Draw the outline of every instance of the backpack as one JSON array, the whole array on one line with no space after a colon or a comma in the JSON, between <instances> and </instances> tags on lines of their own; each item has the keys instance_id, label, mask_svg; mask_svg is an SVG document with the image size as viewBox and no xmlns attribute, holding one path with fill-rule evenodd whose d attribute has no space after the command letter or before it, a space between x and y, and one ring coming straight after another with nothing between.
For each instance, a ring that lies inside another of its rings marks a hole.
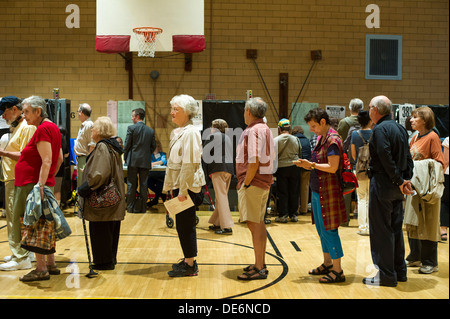
<instances>
[{"instance_id":1,"label":"backpack","mask_svg":"<svg viewBox=\"0 0 450 319\"><path fill-rule=\"evenodd\" d=\"M358 152L358 159L355 168L356 175L359 181L360 180L367 179L368 177L368 170L369 166L370 156L369 144L372 138L372 134L370 137L367 141L364 139L359 129L357 132L358 136L359 135L363 142L363 146L359 147Z\"/></svg>"},{"instance_id":2,"label":"backpack","mask_svg":"<svg viewBox=\"0 0 450 319\"><path fill-rule=\"evenodd\" d=\"M355 164L353 158L352 160L351 151L351 146L350 148L351 142L351 137L353 132L361 129L361 125L359 124L354 124L356 125L351 125L348 131L346 139L343 142L343 149L344 151L347 155L350 161L351 166L354 167ZM343 119L347 122L346 123L350 125L350 124L347 117Z\"/></svg>"}]
</instances>

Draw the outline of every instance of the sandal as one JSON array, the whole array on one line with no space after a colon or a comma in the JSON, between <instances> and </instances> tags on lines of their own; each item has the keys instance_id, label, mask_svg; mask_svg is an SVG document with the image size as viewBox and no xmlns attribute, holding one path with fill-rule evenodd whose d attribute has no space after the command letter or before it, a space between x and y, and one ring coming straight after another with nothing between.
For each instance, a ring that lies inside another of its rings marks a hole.
<instances>
[{"instance_id":1,"label":"sandal","mask_svg":"<svg viewBox=\"0 0 450 319\"><path fill-rule=\"evenodd\" d=\"M32 270L32 271L22 277L19 278L20 281L27 282L37 281L48 280L50 279L50 275L49 275L48 271L42 271Z\"/></svg>"},{"instance_id":2,"label":"sandal","mask_svg":"<svg viewBox=\"0 0 450 319\"><path fill-rule=\"evenodd\" d=\"M59 267L58 269L56 265L47 265L48 273L51 275L60 275L60 272L61 274Z\"/></svg>"},{"instance_id":3,"label":"sandal","mask_svg":"<svg viewBox=\"0 0 450 319\"><path fill-rule=\"evenodd\" d=\"M441 241L444 241L442 242L447 241L447 233L442 233L441 236Z\"/></svg>"},{"instance_id":4,"label":"sandal","mask_svg":"<svg viewBox=\"0 0 450 319\"><path fill-rule=\"evenodd\" d=\"M263 269L259 270L256 268L255 268L249 272L245 272L241 275L236 277L238 278L236 279L248 281L253 280L267 279L267 277L266 270Z\"/></svg>"},{"instance_id":5,"label":"sandal","mask_svg":"<svg viewBox=\"0 0 450 319\"><path fill-rule=\"evenodd\" d=\"M335 275L335 278L333 278L329 275L331 274L325 274L327 275L323 277L318 281L321 283L336 283L345 282L345 276L343 275L343 271L342 271L339 273L333 270L331 270L329 271Z\"/></svg>"},{"instance_id":6,"label":"sandal","mask_svg":"<svg viewBox=\"0 0 450 319\"><path fill-rule=\"evenodd\" d=\"M330 270L333 266L334 265L326 266L323 264L318 267L317 268L310 271L309 272L310 275L327 275L330 271Z\"/></svg>"},{"instance_id":7,"label":"sandal","mask_svg":"<svg viewBox=\"0 0 450 319\"><path fill-rule=\"evenodd\" d=\"M250 265L243 269L245 272L249 272L255 269L255 265L253 264L254 265ZM268 272L267 267L265 263L262 270L264 270L266 275L268 275L269 271Z\"/></svg>"}]
</instances>

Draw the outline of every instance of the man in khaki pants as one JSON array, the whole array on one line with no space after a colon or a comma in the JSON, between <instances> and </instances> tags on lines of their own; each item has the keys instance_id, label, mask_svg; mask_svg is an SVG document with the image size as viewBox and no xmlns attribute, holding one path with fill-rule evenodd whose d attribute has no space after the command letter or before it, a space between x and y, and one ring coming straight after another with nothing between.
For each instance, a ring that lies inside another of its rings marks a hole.
<instances>
[{"instance_id":1,"label":"man in khaki pants","mask_svg":"<svg viewBox=\"0 0 450 319\"><path fill-rule=\"evenodd\" d=\"M36 127L32 125L28 125L26 121L22 116L22 107L18 98L14 96L8 96L1 99L0 104L0 113L10 127L9 139L4 149L0 149L0 156L2 157L1 166L2 170L0 175L0 179L5 182L5 202L7 225L9 245L12 255L4 258L5 263L0 265L0 270L18 270L31 268L31 256L28 251L20 247L21 229L20 224L16 225L12 223L14 195L15 166L23 150L36 131Z\"/></svg>"},{"instance_id":2,"label":"man in khaki pants","mask_svg":"<svg viewBox=\"0 0 450 319\"><path fill-rule=\"evenodd\" d=\"M77 157L77 188L81 186L82 182L82 175L86 162L87 157L90 153L95 147L95 142L92 141L91 134L91 130L93 126L93 122L90 118L92 111L92 109L90 105L86 103L79 104L78 113L78 117L81 122L77 137L75 141L74 148L74 152Z\"/></svg>"},{"instance_id":3,"label":"man in khaki pants","mask_svg":"<svg viewBox=\"0 0 450 319\"><path fill-rule=\"evenodd\" d=\"M271 184L273 183L273 173L277 151L275 151L275 146L273 136L268 126L264 123L263 119L267 110L267 104L260 98L252 98L247 101L245 105L244 114L245 124L248 125L241 136L236 151L236 176L238 180L238 204L241 221L245 221L251 233L255 258L255 263L245 268L243 274L237 277L241 280L267 279L268 271L265 264L265 259L267 236L267 232L265 226L264 217Z\"/></svg>"}]
</instances>

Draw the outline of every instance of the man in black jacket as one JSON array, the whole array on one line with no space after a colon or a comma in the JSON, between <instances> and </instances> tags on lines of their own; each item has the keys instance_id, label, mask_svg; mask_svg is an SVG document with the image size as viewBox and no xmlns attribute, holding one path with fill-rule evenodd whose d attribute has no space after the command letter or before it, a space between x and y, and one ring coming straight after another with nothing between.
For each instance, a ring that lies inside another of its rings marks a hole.
<instances>
[{"instance_id":1,"label":"man in black jacket","mask_svg":"<svg viewBox=\"0 0 450 319\"><path fill-rule=\"evenodd\" d=\"M145 111L139 108L132 111L132 120L134 124L128 127L125 141L124 154L124 159L128 169L127 176L127 211L131 213L146 213L147 191L147 181L149 169L151 168L151 156L156 147L156 143L154 130L146 125L143 121L145 118ZM136 196L138 182L140 194L137 199Z\"/></svg>"},{"instance_id":2,"label":"man in black jacket","mask_svg":"<svg viewBox=\"0 0 450 319\"><path fill-rule=\"evenodd\" d=\"M403 208L402 203L404 196L413 193L410 180L413 172L413 164L408 143L408 135L405 129L392 119L392 103L386 96L379 96L372 99L369 112L372 121L376 124L373 130L372 140L369 145L371 158L369 175L371 176L369 194L369 223L372 260L379 273L374 277L364 278L363 283L370 285L395 287L398 281L407 281L406 263L404 258L405 252L402 227L403 221Z\"/></svg>"}]
</instances>

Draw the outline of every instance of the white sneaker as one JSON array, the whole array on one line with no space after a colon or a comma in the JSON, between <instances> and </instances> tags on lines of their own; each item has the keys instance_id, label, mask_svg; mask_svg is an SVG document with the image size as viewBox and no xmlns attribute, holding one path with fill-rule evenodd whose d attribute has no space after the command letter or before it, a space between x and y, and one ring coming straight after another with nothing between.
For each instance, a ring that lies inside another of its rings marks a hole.
<instances>
[{"instance_id":1,"label":"white sneaker","mask_svg":"<svg viewBox=\"0 0 450 319\"><path fill-rule=\"evenodd\" d=\"M0 270L7 271L21 270L25 269L29 269L33 266L31 266L31 262L29 258L19 262L15 261L12 261L12 260L6 263L0 265Z\"/></svg>"},{"instance_id":2,"label":"white sneaker","mask_svg":"<svg viewBox=\"0 0 450 319\"><path fill-rule=\"evenodd\" d=\"M3 262L7 262L11 261L13 256L11 255L7 256L5 256L3 260L5 261Z\"/></svg>"},{"instance_id":3,"label":"white sneaker","mask_svg":"<svg viewBox=\"0 0 450 319\"><path fill-rule=\"evenodd\" d=\"M419 272L419 273L424 274L430 274L439 270L438 266L425 265L425 266L420 267Z\"/></svg>"}]
</instances>

